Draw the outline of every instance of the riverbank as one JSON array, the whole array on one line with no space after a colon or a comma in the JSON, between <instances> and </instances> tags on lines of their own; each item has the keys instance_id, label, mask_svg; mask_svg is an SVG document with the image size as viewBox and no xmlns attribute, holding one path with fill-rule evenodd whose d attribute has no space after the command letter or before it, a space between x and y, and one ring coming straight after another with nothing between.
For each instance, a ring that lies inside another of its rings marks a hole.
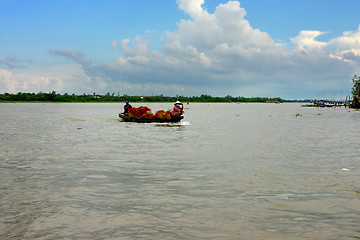
<instances>
[{"instance_id":1,"label":"riverbank","mask_svg":"<svg viewBox=\"0 0 360 240\"><path fill-rule=\"evenodd\" d=\"M214 97L210 95L205 95L188 97L182 96L166 96L162 95L152 96L137 96L121 95L123 96L108 93L104 95L95 94L86 94L78 95L72 94L70 95L66 93L64 94L59 94L54 91L50 93L22 93L12 94L8 93L0 94L0 102L89 102L93 103L100 102L122 102L126 101L135 102L174 102L178 100L185 102L255 102L259 103L272 102L277 103L287 101L279 97L250 97L252 98L237 96L239 97L233 97L229 95L222 97Z\"/></svg>"}]
</instances>

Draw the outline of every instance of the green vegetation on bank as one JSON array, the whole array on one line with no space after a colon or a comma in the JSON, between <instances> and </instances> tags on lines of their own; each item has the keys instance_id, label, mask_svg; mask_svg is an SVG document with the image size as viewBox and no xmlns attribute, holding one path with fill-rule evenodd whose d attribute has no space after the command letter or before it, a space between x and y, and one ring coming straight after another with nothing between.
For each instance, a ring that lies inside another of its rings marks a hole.
<instances>
[{"instance_id":1,"label":"green vegetation on bank","mask_svg":"<svg viewBox=\"0 0 360 240\"><path fill-rule=\"evenodd\" d=\"M351 94L352 92L352 96L356 96L358 94L360 81L360 74L355 74L353 78L352 79L353 84Z\"/></svg>"},{"instance_id":2,"label":"green vegetation on bank","mask_svg":"<svg viewBox=\"0 0 360 240\"><path fill-rule=\"evenodd\" d=\"M70 95L66 93L64 94L59 94L54 91L53 92L47 93L40 92L38 93L24 93L20 92L16 94L12 94L8 93L0 94L0 102L123 102L127 100L131 102L173 102L177 100L184 102L265 102L269 100L274 101L278 101L283 102L284 100L278 97L277 98L257 97L248 98L244 97L233 97L229 95L224 97L214 97L210 95L205 95L189 97L179 96L173 97L160 95L154 96L134 96L124 95L122 96L108 93L104 95L95 94L88 94L78 95L72 94Z\"/></svg>"}]
</instances>

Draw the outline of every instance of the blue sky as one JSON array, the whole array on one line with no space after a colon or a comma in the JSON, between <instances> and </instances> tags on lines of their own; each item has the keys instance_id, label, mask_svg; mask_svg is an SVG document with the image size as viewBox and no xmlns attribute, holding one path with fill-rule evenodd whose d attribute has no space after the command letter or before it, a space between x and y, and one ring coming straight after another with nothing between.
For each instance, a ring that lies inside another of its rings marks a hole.
<instances>
[{"instance_id":1,"label":"blue sky","mask_svg":"<svg viewBox=\"0 0 360 240\"><path fill-rule=\"evenodd\" d=\"M351 78L360 71L360 0L335 1L331 0L248 0L239 1L205 0L103 0L52 1L44 0L0 0L0 92L44 92L55 91L61 93L115 93L134 95L178 95L189 96L205 94L216 96L278 96L290 99L329 97L341 97L350 93Z\"/></svg>"}]
</instances>

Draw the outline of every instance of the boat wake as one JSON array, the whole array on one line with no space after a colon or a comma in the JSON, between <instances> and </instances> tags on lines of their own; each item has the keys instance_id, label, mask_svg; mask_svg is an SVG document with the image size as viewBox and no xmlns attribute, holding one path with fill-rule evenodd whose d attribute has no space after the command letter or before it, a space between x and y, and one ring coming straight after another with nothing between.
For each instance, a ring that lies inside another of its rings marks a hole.
<instances>
[{"instance_id":1,"label":"boat wake","mask_svg":"<svg viewBox=\"0 0 360 240\"><path fill-rule=\"evenodd\" d=\"M156 123L156 126L159 127L178 127L191 126L191 122L187 121L182 121L184 122L170 123Z\"/></svg>"},{"instance_id":2,"label":"boat wake","mask_svg":"<svg viewBox=\"0 0 360 240\"><path fill-rule=\"evenodd\" d=\"M191 126L191 122L187 121L182 121L184 122L180 122L180 125L185 126Z\"/></svg>"}]
</instances>

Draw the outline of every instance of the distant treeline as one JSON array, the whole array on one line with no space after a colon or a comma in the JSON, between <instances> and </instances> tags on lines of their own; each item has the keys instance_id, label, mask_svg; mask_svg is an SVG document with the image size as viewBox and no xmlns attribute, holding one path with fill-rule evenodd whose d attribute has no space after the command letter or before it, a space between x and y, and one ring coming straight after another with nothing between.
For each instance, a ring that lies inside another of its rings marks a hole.
<instances>
[{"instance_id":1,"label":"distant treeline","mask_svg":"<svg viewBox=\"0 0 360 240\"><path fill-rule=\"evenodd\" d=\"M85 94L81 95L69 94L59 94L54 91L53 92L47 93L40 92L38 93L24 93L20 92L16 94L12 94L8 93L0 94L0 102L123 102L127 100L131 102L174 102L177 100L184 102L255 102L278 101L282 102L286 100L284 100L279 97L275 98L259 97L253 97L249 98L243 97L233 97L229 95L224 97L214 97L210 95L205 95L189 97L180 96L172 97L160 95L156 96L137 96L121 95L123 96L108 93L104 95L95 94Z\"/></svg>"}]
</instances>

